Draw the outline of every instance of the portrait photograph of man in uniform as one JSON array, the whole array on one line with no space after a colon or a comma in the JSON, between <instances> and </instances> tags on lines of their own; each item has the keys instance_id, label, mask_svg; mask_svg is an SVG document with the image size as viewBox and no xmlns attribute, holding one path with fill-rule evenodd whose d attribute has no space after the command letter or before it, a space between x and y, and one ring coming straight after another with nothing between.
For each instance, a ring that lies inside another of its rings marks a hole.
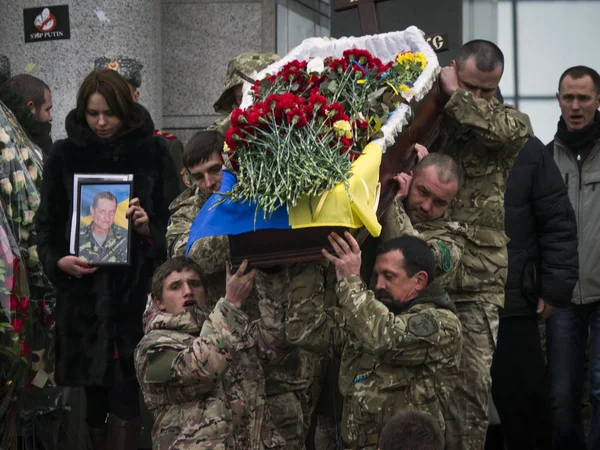
<instances>
[{"instance_id":1,"label":"portrait photograph of man in uniform","mask_svg":"<svg viewBox=\"0 0 600 450\"><path fill-rule=\"evenodd\" d=\"M79 190L79 210L78 229L77 256L97 265L120 264L129 264L129 221L126 216L130 201L131 189L131 183L101 183L95 182L91 184L81 183Z\"/></svg>"}]
</instances>

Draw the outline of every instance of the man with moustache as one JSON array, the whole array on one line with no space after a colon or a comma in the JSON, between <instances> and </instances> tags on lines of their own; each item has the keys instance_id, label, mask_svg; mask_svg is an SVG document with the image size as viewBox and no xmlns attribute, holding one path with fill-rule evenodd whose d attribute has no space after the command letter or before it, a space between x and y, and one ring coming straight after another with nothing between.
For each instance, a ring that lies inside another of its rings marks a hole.
<instances>
[{"instance_id":1,"label":"man with moustache","mask_svg":"<svg viewBox=\"0 0 600 450\"><path fill-rule=\"evenodd\" d=\"M414 236L403 236L385 242L378 251L375 267L377 279L375 291L368 289L360 277L361 253L358 242L346 231L345 239L333 232L328 238L335 251L336 257L323 249L324 255L335 268L337 283L335 288L339 305L327 308L323 306L324 289L314 290L324 278L325 265L310 263L297 268L302 277L292 277L290 288L295 301L290 303L286 332L287 339L293 344L314 352L326 353L331 350L342 359L338 382L341 393L344 397L341 430L344 448L365 449L376 449L380 432L389 419L402 410L416 409L433 416L444 430L443 405L454 388L458 374L462 335L460 322L455 313L455 307L441 287L432 282L435 276L435 257L426 242Z\"/></svg>"}]
</instances>

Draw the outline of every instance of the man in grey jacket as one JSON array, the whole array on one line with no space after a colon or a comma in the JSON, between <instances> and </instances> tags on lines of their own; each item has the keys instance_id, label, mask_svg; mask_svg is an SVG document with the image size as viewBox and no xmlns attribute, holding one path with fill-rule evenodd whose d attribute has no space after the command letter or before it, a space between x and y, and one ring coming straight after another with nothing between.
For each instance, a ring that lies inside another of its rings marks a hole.
<instances>
[{"instance_id":1,"label":"man in grey jacket","mask_svg":"<svg viewBox=\"0 0 600 450\"><path fill-rule=\"evenodd\" d=\"M569 196L576 214L579 242L579 282L576 286L570 306L557 312L547 320L547 343L550 391L553 425L553 448L574 450L585 449L600 449L600 241L597 237L600 233L600 111L600 75L593 69L582 65L567 69L560 78L557 96L562 113L555 138L547 147L553 154L567 187ZM590 338L590 390L589 394L593 409L593 416L586 445L580 402L582 396L584 365L588 334Z\"/></svg>"}]
</instances>

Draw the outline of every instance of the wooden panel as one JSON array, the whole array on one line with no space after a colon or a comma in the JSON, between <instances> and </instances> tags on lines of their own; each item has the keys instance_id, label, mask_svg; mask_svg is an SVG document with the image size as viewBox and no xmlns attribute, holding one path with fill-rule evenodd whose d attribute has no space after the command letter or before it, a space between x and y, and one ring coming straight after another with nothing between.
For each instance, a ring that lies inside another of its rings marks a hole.
<instances>
[{"instance_id":1,"label":"wooden panel","mask_svg":"<svg viewBox=\"0 0 600 450\"><path fill-rule=\"evenodd\" d=\"M232 265L237 266L246 258L252 266L261 268L277 265L318 260L322 258L321 248L330 248L327 237L333 231L341 233L346 229L339 227L316 227L311 228L292 230L269 229L229 236ZM441 108L439 87L437 82L428 95L421 101L413 105L413 117L408 127L398 136L394 145L385 152L380 169L381 197L377 213L380 219L391 203L397 191L397 184L392 177L397 173L410 170L415 163L414 144L419 143L429 147L438 136L441 122ZM364 228L360 230L354 230L361 245L369 236L368 231Z\"/></svg>"}]
</instances>

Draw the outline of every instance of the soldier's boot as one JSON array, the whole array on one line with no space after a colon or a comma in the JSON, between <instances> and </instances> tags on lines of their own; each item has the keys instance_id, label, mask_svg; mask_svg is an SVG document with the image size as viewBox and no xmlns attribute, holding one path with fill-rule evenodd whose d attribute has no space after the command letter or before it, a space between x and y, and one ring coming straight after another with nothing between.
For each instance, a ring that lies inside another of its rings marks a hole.
<instances>
[{"instance_id":1,"label":"soldier's boot","mask_svg":"<svg viewBox=\"0 0 600 450\"><path fill-rule=\"evenodd\" d=\"M137 444L139 436L141 432L142 425L142 421L141 417L136 418L128 421L120 418L111 414L108 421L108 449L113 450L133 450L137 449Z\"/></svg>"},{"instance_id":2,"label":"soldier's boot","mask_svg":"<svg viewBox=\"0 0 600 450\"><path fill-rule=\"evenodd\" d=\"M95 428L88 426L88 432L92 445L92 450L107 450L107 425L105 424L99 428Z\"/></svg>"}]
</instances>

